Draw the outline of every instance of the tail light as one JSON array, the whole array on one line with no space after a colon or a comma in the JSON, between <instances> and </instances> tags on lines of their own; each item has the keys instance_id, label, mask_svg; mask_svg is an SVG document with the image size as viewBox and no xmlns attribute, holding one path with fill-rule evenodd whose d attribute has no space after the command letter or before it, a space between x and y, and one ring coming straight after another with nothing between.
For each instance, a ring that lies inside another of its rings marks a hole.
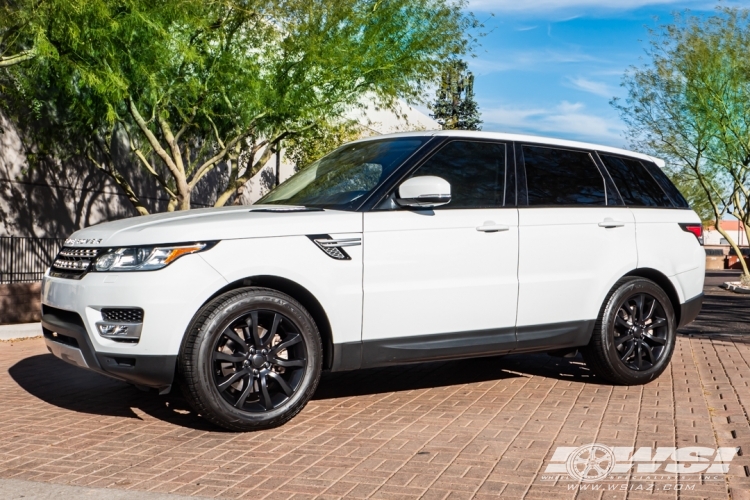
<instances>
[{"instance_id":1,"label":"tail light","mask_svg":"<svg viewBox=\"0 0 750 500\"><path fill-rule=\"evenodd\" d=\"M692 233L697 239L702 246L704 244L703 235L703 228L702 224L696 223L680 223L679 225L684 231Z\"/></svg>"}]
</instances>

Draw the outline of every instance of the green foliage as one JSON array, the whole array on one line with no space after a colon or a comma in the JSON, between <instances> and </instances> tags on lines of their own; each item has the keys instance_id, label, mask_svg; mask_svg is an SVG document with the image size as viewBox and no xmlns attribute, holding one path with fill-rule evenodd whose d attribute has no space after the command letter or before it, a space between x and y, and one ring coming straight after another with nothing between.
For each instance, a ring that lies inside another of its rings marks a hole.
<instances>
[{"instance_id":1,"label":"green foliage","mask_svg":"<svg viewBox=\"0 0 750 500\"><path fill-rule=\"evenodd\" d=\"M434 112L433 116L444 129L475 130L480 130L482 122L473 91L474 77L472 73L468 71L468 66L463 60L452 59L445 65L441 77L440 85L436 93L436 98L431 107Z\"/></svg>"},{"instance_id":2,"label":"green foliage","mask_svg":"<svg viewBox=\"0 0 750 500\"><path fill-rule=\"evenodd\" d=\"M333 124L323 123L305 133L295 136L284 142L284 157L295 165L297 171L333 151L345 143L358 139L361 134L361 127L355 122L345 121Z\"/></svg>"},{"instance_id":3,"label":"green foliage","mask_svg":"<svg viewBox=\"0 0 750 500\"><path fill-rule=\"evenodd\" d=\"M622 83L629 94L624 101L612 101L628 126L628 135L632 145L667 160L674 180L692 202L704 221L722 219L728 213L745 222L746 231L750 232L750 106L750 51L750 11L723 7L710 17L677 16L674 23L652 33L650 61L646 66L630 68Z\"/></svg>"},{"instance_id":4,"label":"green foliage","mask_svg":"<svg viewBox=\"0 0 750 500\"><path fill-rule=\"evenodd\" d=\"M53 16L36 9L37 0L20 0L5 8L11 20L0 25L1 40L25 39L19 48L36 47L37 55L27 63L7 67L4 82L14 90L6 93L7 109L32 109L41 120L85 139L80 148L94 165L113 176L126 191L117 154L122 142L140 167L155 179L172 200L171 208L189 209L192 192L204 176L222 162L230 166L227 189L215 191L217 205L224 204L272 155L279 141L291 138L338 119L365 95L373 95L380 105L391 106L397 99L420 100L425 84L438 76L444 60L469 49L473 41L464 34L477 23L461 11L462 4L444 0L181 0L154 2L147 0L62 0ZM132 193L131 201L139 207L138 193Z\"/></svg>"}]
</instances>

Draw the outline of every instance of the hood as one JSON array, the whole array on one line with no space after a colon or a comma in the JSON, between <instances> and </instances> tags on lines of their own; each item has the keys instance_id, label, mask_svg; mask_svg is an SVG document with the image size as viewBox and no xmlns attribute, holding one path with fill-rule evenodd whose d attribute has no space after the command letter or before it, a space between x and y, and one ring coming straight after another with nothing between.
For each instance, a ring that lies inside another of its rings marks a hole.
<instances>
[{"instance_id":1,"label":"hood","mask_svg":"<svg viewBox=\"0 0 750 500\"><path fill-rule=\"evenodd\" d=\"M362 213L273 205L261 205L200 209L134 217L100 224L77 231L69 237L66 246L74 245L78 247L103 247L167 244L174 243L267 237L362 232Z\"/></svg>"}]
</instances>

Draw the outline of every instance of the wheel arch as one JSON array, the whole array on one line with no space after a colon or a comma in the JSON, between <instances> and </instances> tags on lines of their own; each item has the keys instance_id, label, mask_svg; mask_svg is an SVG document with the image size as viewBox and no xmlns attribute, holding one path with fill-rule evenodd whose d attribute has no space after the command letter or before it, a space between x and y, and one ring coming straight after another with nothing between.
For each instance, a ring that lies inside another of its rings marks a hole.
<instances>
[{"instance_id":1,"label":"wheel arch","mask_svg":"<svg viewBox=\"0 0 750 500\"><path fill-rule=\"evenodd\" d=\"M331 325L327 313L316 297L305 287L289 279L270 275L258 275L237 280L221 288L208 298L203 305L223 294L242 287L254 286L268 288L287 294L299 302L309 312L316 324L320 333L323 346L323 369L330 369L333 361L333 338Z\"/></svg>"},{"instance_id":2,"label":"wheel arch","mask_svg":"<svg viewBox=\"0 0 750 500\"><path fill-rule=\"evenodd\" d=\"M678 292L670 279L664 274L656 269L648 268L639 268L631 271L624 276L628 276L639 277L648 279L656 283L667 295L672 305L677 325L679 325L681 320L681 304Z\"/></svg>"}]
</instances>

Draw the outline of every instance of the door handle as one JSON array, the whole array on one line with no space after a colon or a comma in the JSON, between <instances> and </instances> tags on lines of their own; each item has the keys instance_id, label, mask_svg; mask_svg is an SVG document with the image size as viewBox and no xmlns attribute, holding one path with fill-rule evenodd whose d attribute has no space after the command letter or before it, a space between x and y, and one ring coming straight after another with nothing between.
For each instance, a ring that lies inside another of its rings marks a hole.
<instances>
[{"instance_id":1,"label":"door handle","mask_svg":"<svg viewBox=\"0 0 750 500\"><path fill-rule=\"evenodd\" d=\"M486 221L483 225L476 228L477 231L486 232L494 232L507 231L511 228L507 225L497 224L491 221Z\"/></svg>"},{"instance_id":2,"label":"door handle","mask_svg":"<svg viewBox=\"0 0 750 500\"><path fill-rule=\"evenodd\" d=\"M607 228L612 228L621 227L625 226L625 222L619 221L614 220L610 218L606 218L601 222L597 225L600 227Z\"/></svg>"}]
</instances>

